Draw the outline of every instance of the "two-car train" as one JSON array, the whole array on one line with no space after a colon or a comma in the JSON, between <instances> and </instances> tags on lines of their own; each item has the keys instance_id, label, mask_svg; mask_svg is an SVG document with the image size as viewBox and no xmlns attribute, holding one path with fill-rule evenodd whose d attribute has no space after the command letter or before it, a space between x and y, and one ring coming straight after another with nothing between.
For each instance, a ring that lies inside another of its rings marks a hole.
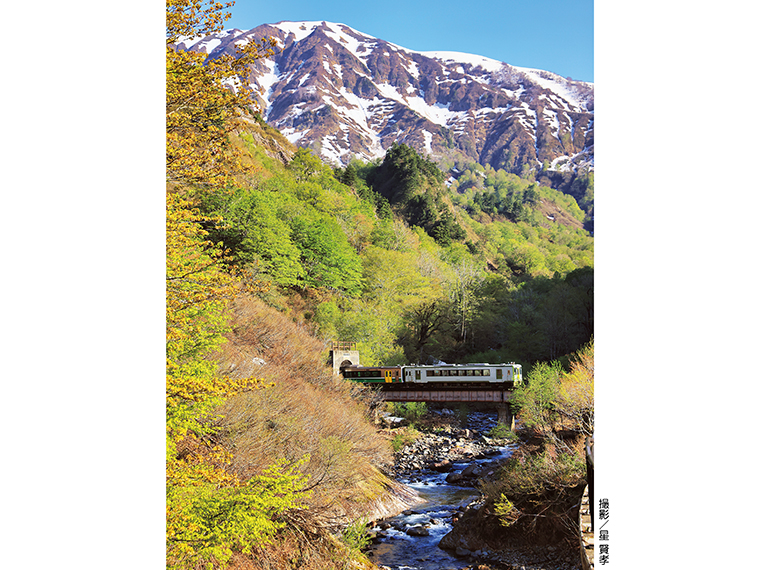
<instances>
[{"instance_id":1,"label":"two-car train","mask_svg":"<svg viewBox=\"0 0 760 570\"><path fill-rule=\"evenodd\" d=\"M494 387L499 386L510 389L522 383L522 368L520 364L511 363L505 364L496 364L478 363L474 364L407 365L403 366L377 366L373 367L353 366L347 366L340 368L344 378L356 382L368 384L404 384L408 385L431 384L438 386L475 386Z\"/></svg>"}]
</instances>

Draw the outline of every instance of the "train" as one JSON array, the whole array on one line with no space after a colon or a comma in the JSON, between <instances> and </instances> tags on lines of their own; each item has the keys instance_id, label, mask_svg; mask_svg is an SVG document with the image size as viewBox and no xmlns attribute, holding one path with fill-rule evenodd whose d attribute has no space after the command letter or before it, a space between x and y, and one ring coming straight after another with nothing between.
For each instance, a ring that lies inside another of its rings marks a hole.
<instances>
[{"instance_id":1,"label":"train","mask_svg":"<svg viewBox=\"0 0 760 570\"><path fill-rule=\"evenodd\" d=\"M510 389L522 384L522 365L514 363L491 364L485 363L467 364L411 365L397 366L356 366L352 365L341 367L341 373L345 379L364 384L384 385L389 384L407 385L434 384L441 387L448 386L474 386L501 387Z\"/></svg>"}]
</instances>

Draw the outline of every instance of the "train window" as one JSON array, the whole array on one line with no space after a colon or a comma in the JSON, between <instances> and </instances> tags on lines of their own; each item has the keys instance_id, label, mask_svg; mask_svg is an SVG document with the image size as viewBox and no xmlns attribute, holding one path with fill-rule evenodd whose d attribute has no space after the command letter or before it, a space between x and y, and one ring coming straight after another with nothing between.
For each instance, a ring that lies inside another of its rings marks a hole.
<instances>
[{"instance_id":1,"label":"train window","mask_svg":"<svg viewBox=\"0 0 760 570\"><path fill-rule=\"evenodd\" d=\"M482 372L483 376L490 376L490 369L483 369Z\"/></svg>"},{"instance_id":2,"label":"train window","mask_svg":"<svg viewBox=\"0 0 760 570\"><path fill-rule=\"evenodd\" d=\"M498 368L497 370L496 368L496 378L498 379L502 379L503 377L503 369Z\"/></svg>"},{"instance_id":3,"label":"train window","mask_svg":"<svg viewBox=\"0 0 760 570\"><path fill-rule=\"evenodd\" d=\"M415 378L416 380L420 380L421 379L421 375L420 370L415 370Z\"/></svg>"}]
</instances>

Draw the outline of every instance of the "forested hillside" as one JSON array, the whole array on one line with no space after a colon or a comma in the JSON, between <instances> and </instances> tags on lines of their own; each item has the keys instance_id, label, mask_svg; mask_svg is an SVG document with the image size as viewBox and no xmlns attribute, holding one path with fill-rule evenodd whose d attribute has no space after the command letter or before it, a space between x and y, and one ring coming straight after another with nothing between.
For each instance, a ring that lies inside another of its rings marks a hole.
<instances>
[{"instance_id":1,"label":"forested hillside","mask_svg":"<svg viewBox=\"0 0 760 570\"><path fill-rule=\"evenodd\" d=\"M178 37L218 30L224 17L219 5L204 10L188 0L171 0L167 10L167 565L176 568L232 564L240 568L339 568L358 556L350 530L362 512L386 508L394 499L394 483L382 472L389 460L389 444L370 426L370 394L335 377L325 363L330 340L357 341L363 364L424 362L517 361L528 367L535 361L561 358L587 343L593 332L593 238L582 227L586 217L573 198L501 170L464 168L458 180L447 179L435 164L406 145L394 145L382 160L333 169L305 149L298 149L262 120L245 92L226 89L250 63L271 55L271 44L250 42L237 60L219 58L205 65L203 56L173 49Z\"/></svg>"},{"instance_id":2,"label":"forested hillside","mask_svg":"<svg viewBox=\"0 0 760 570\"><path fill-rule=\"evenodd\" d=\"M293 150L293 158L286 164L266 156L250 134L242 133L250 157L258 157L256 180L243 187L231 187L204 194L203 212L216 220L206 225L211 240L227 249L229 265L243 271L250 285L262 291L260 297L305 325L320 339L358 341L364 364L482 360L514 360L527 363L561 357L589 340L593 327L593 239L582 227L584 215L573 198L502 171L467 172L449 188L439 167L404 145L393 146L381 163L354 162L344 169L332 169L304 149Z\"/></svg>"}]
</instances>

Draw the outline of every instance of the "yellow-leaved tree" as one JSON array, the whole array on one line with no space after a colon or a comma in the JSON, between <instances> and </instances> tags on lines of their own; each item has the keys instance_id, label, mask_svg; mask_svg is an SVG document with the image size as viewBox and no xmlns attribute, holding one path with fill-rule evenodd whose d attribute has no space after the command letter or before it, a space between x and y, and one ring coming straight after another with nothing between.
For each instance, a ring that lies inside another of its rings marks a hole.
<instances>
[{"instance_id":1,"label":"yellow-leaved tree","mask_svg":"<svg viewBox=\"0 0 760 570\"><path fill-rule=\"evenodd\" d=\"M210 357L222 343L227 329L227 306L235 291L234 284L219 262L222 253L204 242L204 232L199 224L201 216L184 197L172 192L167 198L167 378L166 382L167 448L167 567L172 568L192 567L199 562L227 562L234 551L248 553L254 548L268 543L283 524L277 517L288 509L300 507L305 482L295 466L287 469L282 465L273 465L259 476L244 481L229 469L231 458L228 451L214 444L214 410L230 395L258 384L256 380L234 380L218 375L215 362Z\"/></svg>"},{"instance_id":2,"label":"yellow-leaved tree","mask_svg":"<svg viewBox=\"0 0 760 570\"><path fill-rule=\"evenodd\" d=\"M239 47L236 56L223 56L207 61L206 54L177 49L176 45L183 39L197 38L221 31L223 22L229 18L228 10L235 2L220 3L206 0L167 0L166 59L166 145L167 181L205 187L223 187L241 167L235 147L230 144L229 135L235 124L230 120L239 116L245 110L258 111L246 81L249 65L256 60L273 55L276 44L275 39L251 40Z\"/></svg>"},{"instance_id":3,"label":"yellow-leaved tree","mask_svg":"<svg viewBox=\"0 0 760 570\"><path fill-rule=\"evenodd\" d=\"M229 316L228 307L237 287L222 263L223 251L208 242L202 226L203 218L195 205L199 190L224 187L239 166L229 141L230 122L248 103L243 88L234 93L227 87L252 59L267 53L260 45L249 44L239 60L227 58L206 63L203 56L174 49L179 36L197 37L220 30L230 3L222 4L200 0L167 0L167 181L171 190L167 192L166 229L166 344L167 348L166 415L167 568L188 568L200 565L224 566L235 552L249 553L270 541L283 524L280 514L302 505L306 483L297 466L273 465L246 481L231 470L231 453L214 442L214 411L229 395L258 386L258 380L233 380L219 375L213 356L225 339Z\"/></svg>"}]
</instances>

